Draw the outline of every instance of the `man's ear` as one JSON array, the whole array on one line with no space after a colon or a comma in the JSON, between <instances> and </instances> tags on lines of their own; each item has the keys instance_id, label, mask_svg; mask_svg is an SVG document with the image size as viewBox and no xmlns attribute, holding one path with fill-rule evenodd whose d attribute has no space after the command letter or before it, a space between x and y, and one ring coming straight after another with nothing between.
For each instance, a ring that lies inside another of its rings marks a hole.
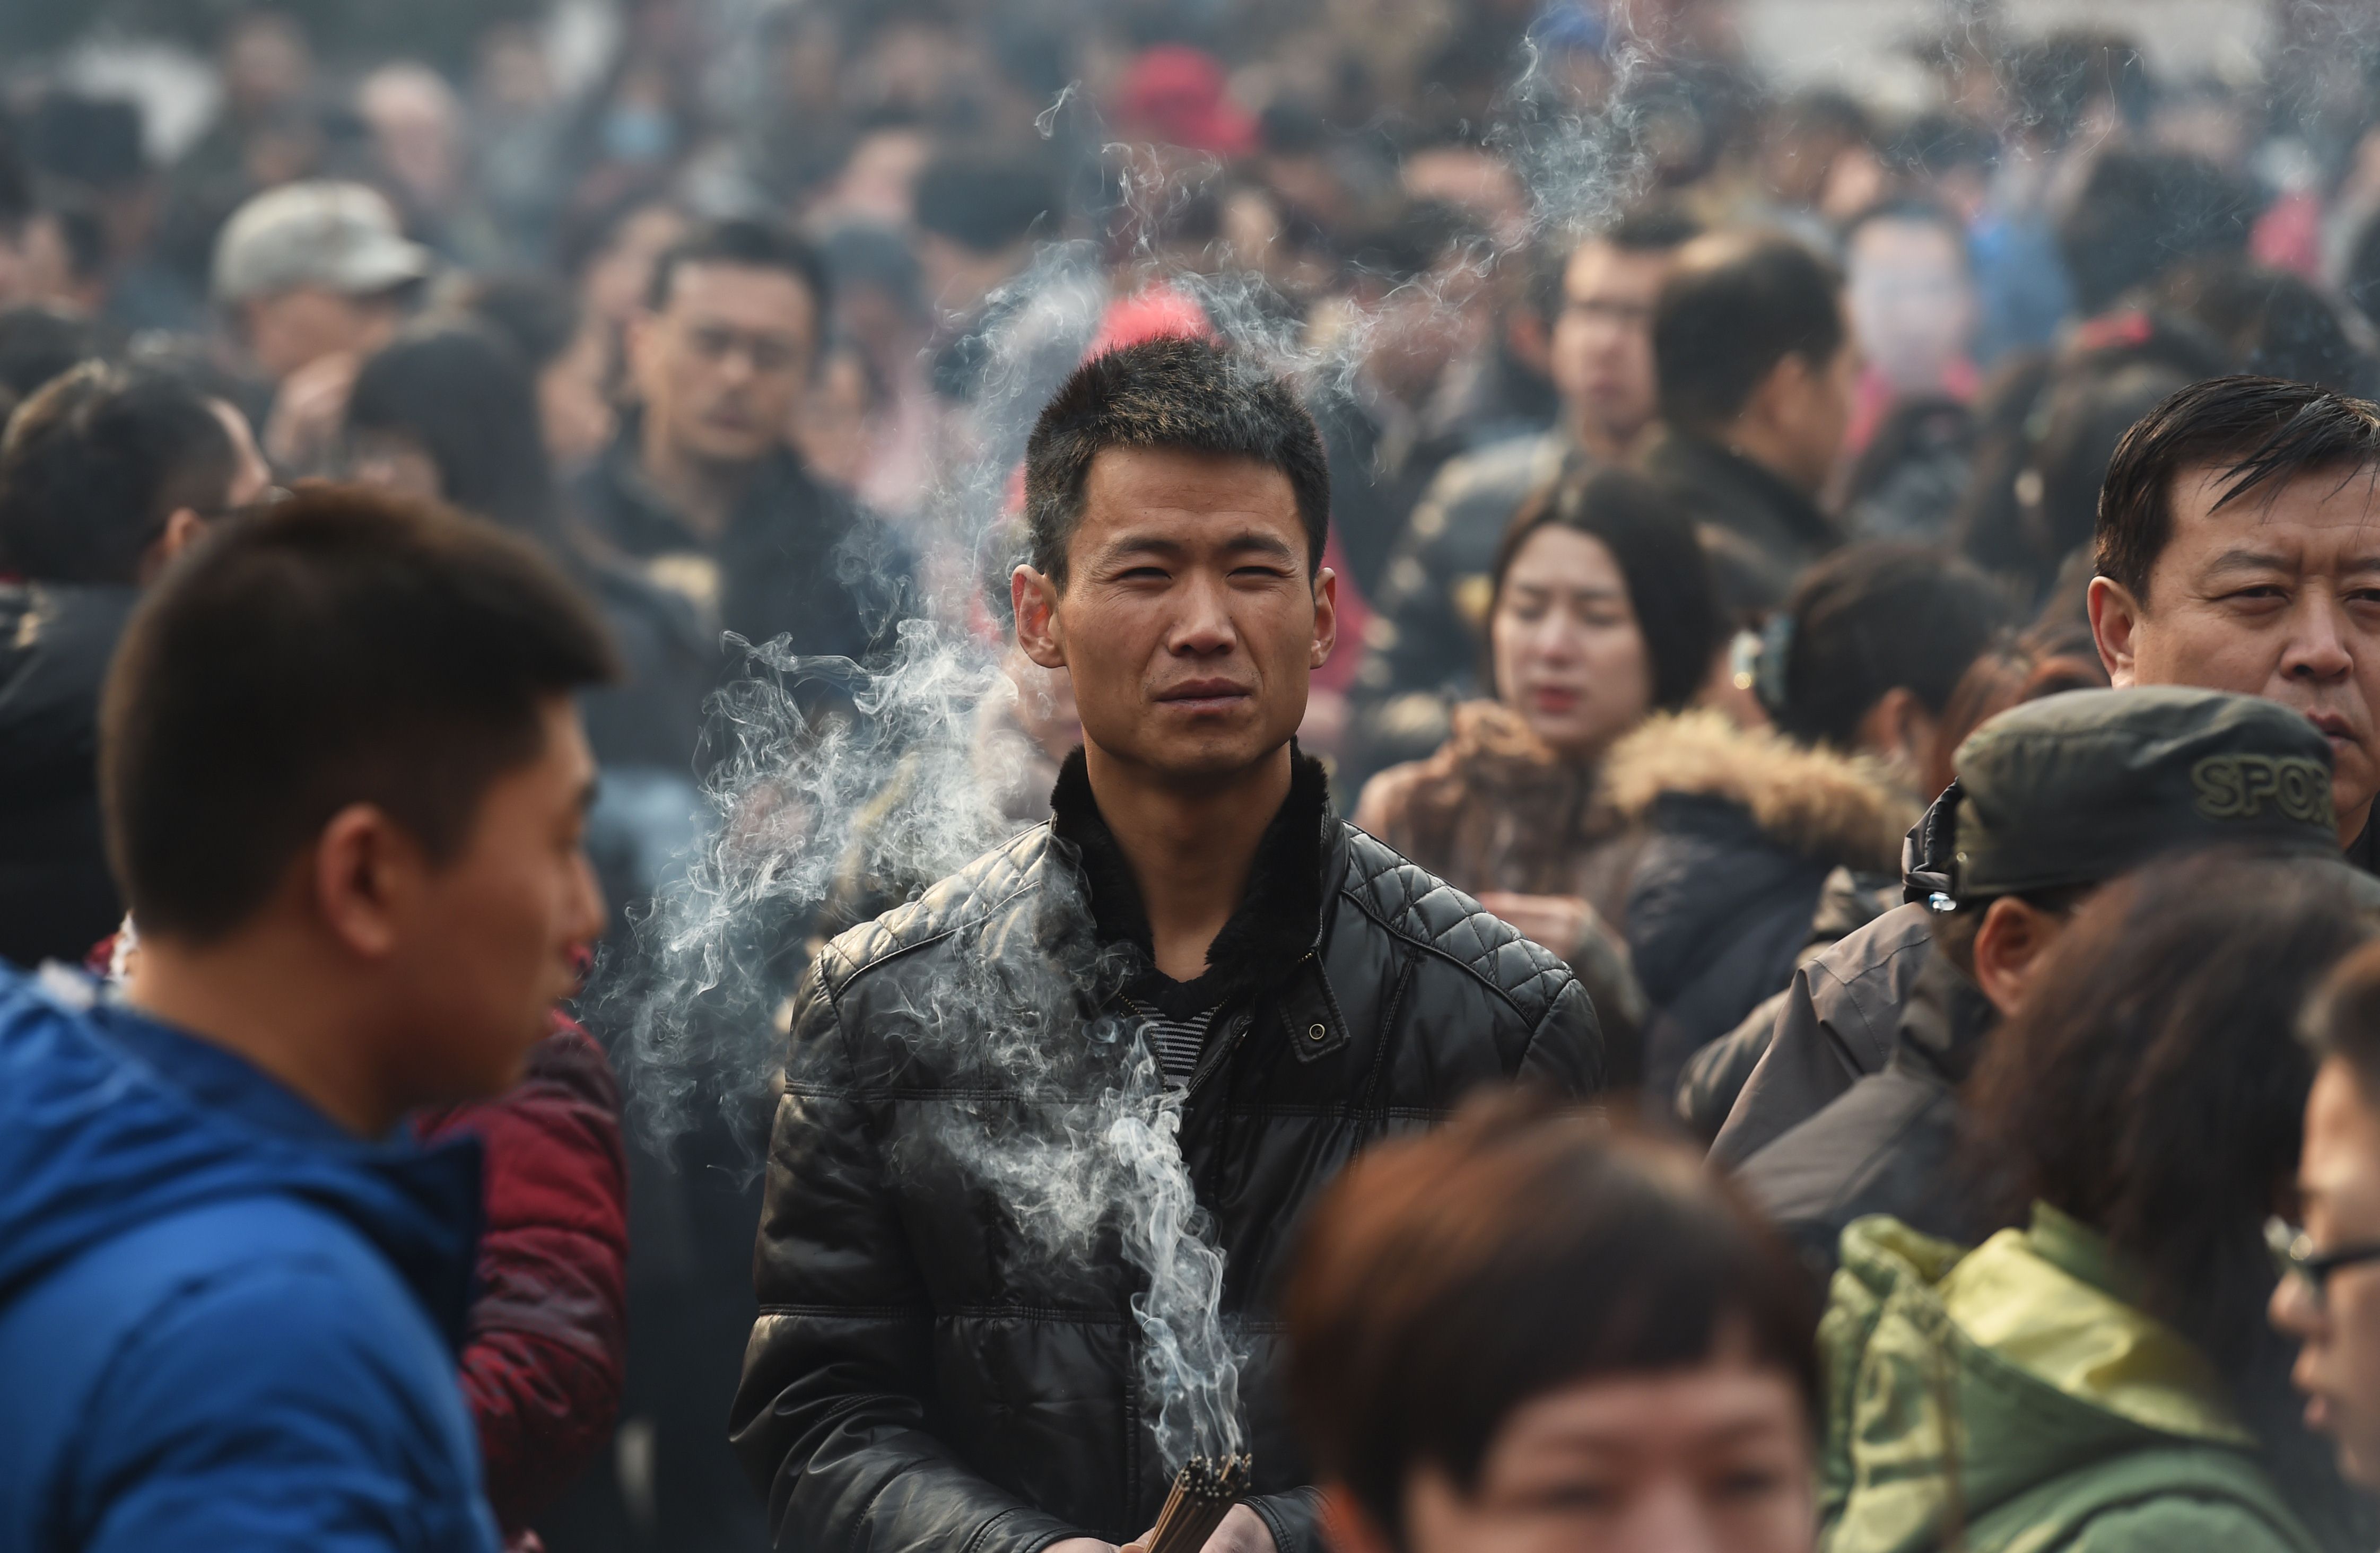
<instances>
[{"instance_id":1,"label":"man's ear","mask_svg":"<svg viewBox=\"0 0 2380 1553\"><path fill-rule=\"evenodd\" d=\"M1973 980L2003 1018L2010 1016L2021 1003L2046 952L2064 926L2064 918L2012 896L1992 901L1973 943Z\"/></svg>"},{"instance_id":2,"label":"man's ear","mask_svg":"<svg viewBox=\"0 0 2380 1553\"><path fill-rule=\"evenodd\" d=\"M1046 669L1068 668L1062 635L1057 620L1058 588L1048 576L1027 564L1018 564L1011 576L1012 601L1018 646L1032 661Z\"/></svg>"},{"instance_id":3,"label":"man's ear","mask_svg":"<svg viewBox=\"0 0 2380 1553\"><path fill-rule=\"evenodd\" d=\"M143 553L138 567L137 581L145 588L176 557L205 532L205 520L191 507L180 507L168 516L163 530Z\"/></svg>"},{"instance_id":4,"label":"man's ear","mask_svg":"<svg viewBox=\"0 0 2380 1553\"><path fill-rule=\"evenodd\" d=\"M1777 360L1752 391L1736 417L1738 423L1771 429L1782 426L1789 418L1789 408L1806 392L1813 373L1812 366L1799 352L1789 352Z\"/></svg>"},{"instance_id":5,"label":"man's ear","mask_svg":"<svg viewBox=\"0 0 2380 1553\"><path fill-rule=\"evenodd\" d=\"M357 802L340 810L325 824L315 841L309 875L310 907L325 930L357 958L377 961L386 958L399 947L404 912L429 864L418 843L377 805Z\"/></svg>"},{"instance_id":6,"label":"man's ear","mask_svg":"<svg viewBox=\"0 0 2380 1553\"><path fill-rule=\"evenodd\" d=\"M2090 580L2085 602L2094 641L2112 687L2131 687L2136 684L2136 636L2143 610L2129 589L2112 578L2102 576Z\"/></svg>"},{"instance_id":7,"label":"man's ear","mask_svg":"<svg viewBox=\"0 0 2380 1553\"><path fill-rule=\"evenodd\" d=\"M1315 616L1314 639L1309 661L1309 668L1319 669L1327 663L1334 649L1339 626L1336 611L1336 576L1330 567L1321 567L1317 574L1315 581Z\"/></svg>"}]
</instances>

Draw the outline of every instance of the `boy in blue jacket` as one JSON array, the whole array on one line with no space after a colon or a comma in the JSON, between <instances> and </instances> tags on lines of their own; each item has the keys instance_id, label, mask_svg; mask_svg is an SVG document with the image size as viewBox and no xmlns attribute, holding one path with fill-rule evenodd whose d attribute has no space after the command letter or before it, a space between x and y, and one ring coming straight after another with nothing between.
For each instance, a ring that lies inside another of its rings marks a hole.
<instances>
[{"instance_id":1,"label":"boy in blue jacket","mask_svg":"<svg viewBox=\"0 0 2380 1553\"><path fill-rule=\"evenodd\" d=\"M141 936L126 998L109 1003L67 974L0 971L0 1553L79 1549L493 1549L471 1426L455 1377L480 1201L476 1143L420 1149L398 1127L408 1110L497 1093L512 1082L576 977L573 948L601 931L600 900L578 841L594 770L570 696L613 674L612 651L589 605L528 547L443 510L352 489L322 488L222 526L142 601L111 673L102 711L101 784L112 861Z\"/></svg>"}]
</instances>

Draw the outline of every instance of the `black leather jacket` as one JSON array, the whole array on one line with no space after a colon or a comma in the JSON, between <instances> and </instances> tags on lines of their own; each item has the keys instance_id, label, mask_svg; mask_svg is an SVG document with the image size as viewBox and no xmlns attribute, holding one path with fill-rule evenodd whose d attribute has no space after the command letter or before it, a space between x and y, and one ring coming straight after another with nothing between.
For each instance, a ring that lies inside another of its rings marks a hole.
<instances>
[{"instance_id":1,"label":"black leather jacket","mask_svg":"<svg viewBox=\"0 0 2380 1553\"><path fill-rule=\"evenodd\" d=\"M797 997L786 1090L776 1121L755 1268L760 1308L731 1427L746 1467L769 1494L776 1543L817 1553L1027 1553L1077 1534L1121 1542L1149 1529L1168 1484L1147 1419L1132 1296L1146 1286L1105 1229L1082 1255L1054 1258L1030 1251L1015 1221L943 1141L953 1136L1049 1134L1050 1113L1100 1094L1138 1044L1086 1039L1112 986L1050 996L1050 967L1132 962L1138 901L1123 904L1078 755L1059 781L1054 824L1038 826L902 907L831 942ZM1225 1260L1221 1308L1252 1353L1240 1388L1262 1514L1282 1553L1317 1548L1315 1496L1271 1379L1272 1298L1302 1209L1355 1152L1387 1134L1428 1124L1476 1086L1521 1078L1579 1095L1599 1086L1603 1061L1594 1010L1563 965L1463 896L1330 813L1320 768L1301 761L1296 786L1268 835L1245 904L1218 939L1208 975L1229 984L1181 1115L1181 1154ZM985 1058L1007 1002L1038 990L1050 1016L1031 1043L1038 1089Z\"/></svg>"}]
</instances>

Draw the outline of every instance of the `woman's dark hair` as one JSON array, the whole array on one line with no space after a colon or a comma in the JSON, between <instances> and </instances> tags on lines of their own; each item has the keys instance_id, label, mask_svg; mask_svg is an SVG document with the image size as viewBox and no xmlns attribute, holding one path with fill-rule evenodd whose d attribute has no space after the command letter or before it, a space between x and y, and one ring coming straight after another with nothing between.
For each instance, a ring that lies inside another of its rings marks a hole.
<instances>
[{"instance_id":1,"label":"woman's dark hair","mask_svg":"<svg viewBox=\"0 0 2380 1553\"><path fill-rule=\"evenodd\" d=\"M1575 470L1536 491L1523 504L1506 529L1494 559L1488 616L1491 625L1511 567L1528 540L1545 528L1560 526L1598 540L1609 551L1624 580L1652 671L1653 705L1661 710L1682 708L1704 684L1720 637L1721 616L1706 558L1688 516L1652 483L1626 470ZM1486 679L1494 683L1491 649Z\"/></svg>"},{"instance_id":2,"label":"woman's dark hair","mask_svg":"<svg viewBox=\"0 0 2380 1553\"><path fill-rule=\"evenodd\" d=\"M2000 587L1970 563L1925 546L1876 542L1840 551L1805 572L1767 639L1764 654L1781 654L1781 661L1762 665L1762 698L1781 732L1799 742L1852 748L1861 721L1890 689L1906 687L1939 720L1961 679L2010 621L2011 609Z\"/></svg>"},{"instance_id":3,"label":"woman's dark hair","mask_svg":"<svg viewBox=\"0 0 2380 1553\"><path fill-rule=\"evenodd\" d=\"M1376 1521L1402 1541L1405 1478L1416 1465L1433 1463L1468 1492L1500 1426L1526 1401L1597 1377L1660 1373L1701 1365L1740 1340L1754 1365L1785 1373L1815 1416L1820 1397L1807 1279L1769 1231L1691 1151L1546 1100L1509 1092L1471 1102L1442 1130L1378 1147L1357 1160L1322 1197L1302 1232L1286 1289L1289 1399L1320 1477L1343 1483Z\"/></svg>"},{"instance_id":4,"label":"woman's dark hair","mask_svg":"<svg viewBox=\"0 0 2380 1553\"><path fill-rule=\"evenodd\" d=\"M446 322L405 334L369 358L358 370L346 416L348 431L400 433L417 442L438 468L443 502L552 546L558 544L557 495L538 413L534 382L517 354L502 340L478 325Z\"/></svg>"},{"instance_id":5,"label":"woman's dark hair","mask_svg":"<svg viewBox=\"0 0 2380 1553\"><path fill-rule=\"evenodd\" d=\"M517 272L477 278L467 285L455 298L457 309L468 320L504 340L532 374L540 373L566 353L579 334L583 313L576 292L558 277L542 272Z\"/></svg>"},{"instance_id":6,"label":"woman's dark hair","mask_svg":"<svg viewBox=\"0 0 2380 1553\"><path fill-rule=\"evenodd\" d=\"M2262 1232L2296 1171L2312 1059L2294 1037L2301 1008L2328 971L2380 930L2370 909L2357 905L2344 870L2217 851L2157 862L2113 883L2089 901L2050 952L2020 1012L1992 1039L1969 1087L1972 1157L1981 1167L1985 1202L2001 1222L2020 1223L2037 1199L2098 1231L2142 1280L2141 1304L2198 1345L2231 1383L2235 1401L2286 1477L2312 1472L2305 1492L2319 1495L2325 1452L2307 1452L2287 1377L2291 1353L2262 1316L2275 1280Z\"/></svg>"}]
</instances>

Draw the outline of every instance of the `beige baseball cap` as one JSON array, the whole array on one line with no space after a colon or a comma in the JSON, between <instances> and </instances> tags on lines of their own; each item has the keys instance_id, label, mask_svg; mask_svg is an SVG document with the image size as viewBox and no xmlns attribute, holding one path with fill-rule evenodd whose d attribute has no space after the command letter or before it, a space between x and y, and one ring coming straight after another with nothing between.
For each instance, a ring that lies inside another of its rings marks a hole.
<instances>
[{"instance_id":1,"label":"beige baseball cap","mask_svg":"<svg viewBox=\"0 0 2380 1553\"><path fill-rule=\"evenodd\" d=\"M305 181L280 186L251 198L235 212L217 237L211 288L217 301L234 303L310 286L350 296L369 296L425 276L433 265L430 251L404 237L394 209L380 192L358 182Z\"/></svg>"}]
</instances>

